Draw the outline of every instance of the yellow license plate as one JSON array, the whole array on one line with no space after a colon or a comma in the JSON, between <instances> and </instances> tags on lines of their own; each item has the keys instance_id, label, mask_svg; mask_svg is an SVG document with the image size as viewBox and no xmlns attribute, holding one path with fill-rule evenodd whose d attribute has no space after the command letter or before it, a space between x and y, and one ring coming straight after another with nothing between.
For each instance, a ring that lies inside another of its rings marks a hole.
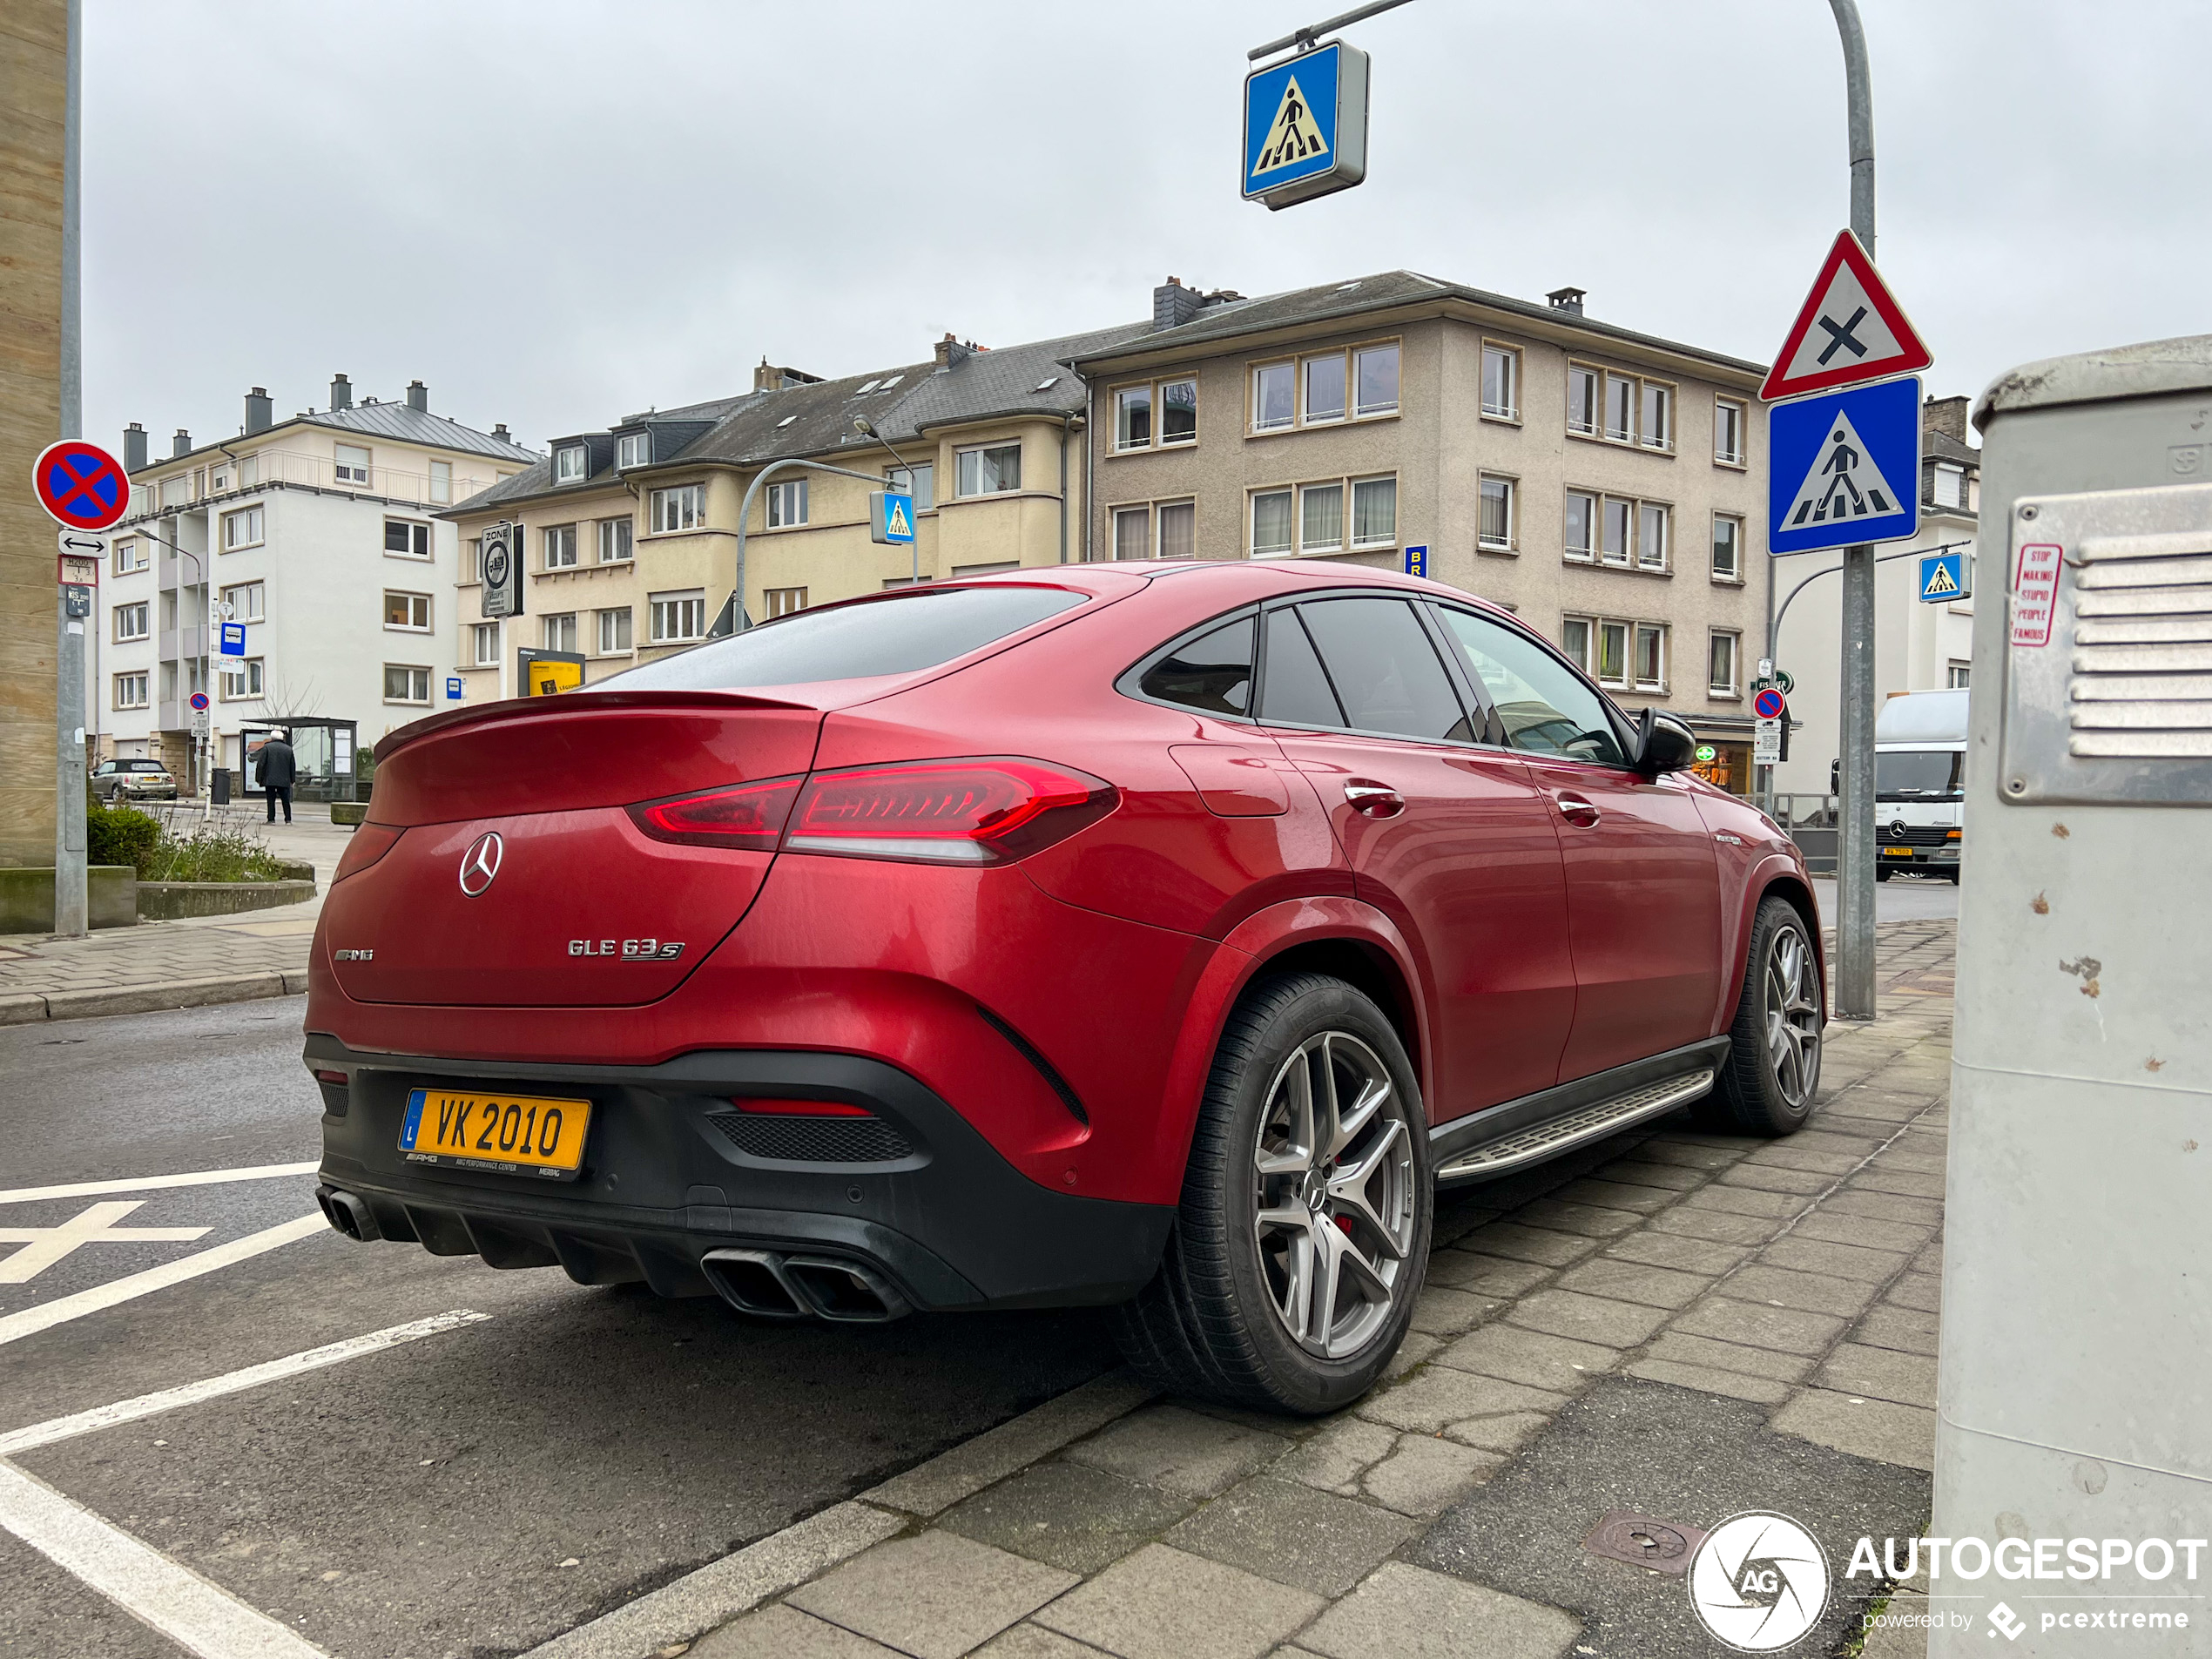
<instances>
[{"instance_id":1,"label":"yellow license plate","mask_svg":"<svg viewBox=\"0 0 2212 1659\"><path fill-rule=\"evenodd\" d=\"M1909 846L1889 846L1882 849L1884 856L1892 858L1911 858L1913 854L1913 849Z\"/></svg>"},{"instance_id":2,"label":"yellow license plate","mask_svg":"<svg viewBox=\"0 0 2212 1659\"><path fill-rule=\"evenodd\" d=\"M410 1092L397 1145L408 1162L499 1173L531 1174L560 1181L577 1178L592 1107L590 1101L418 1088Z\"/></svg>"}]
</instances>

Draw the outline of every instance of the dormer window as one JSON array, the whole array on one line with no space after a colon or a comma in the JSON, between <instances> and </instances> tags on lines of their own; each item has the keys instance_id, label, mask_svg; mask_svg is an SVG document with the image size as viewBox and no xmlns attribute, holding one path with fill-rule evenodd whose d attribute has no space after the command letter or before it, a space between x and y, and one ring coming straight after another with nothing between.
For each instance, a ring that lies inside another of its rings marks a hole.
<instances>
[{"instance_id":1,"label":"dormer window","mask_svg":"<svg viewBox=\"0 0 2212 1659\"><path fill-rule=\"evenodd\" d=\"M577 445L556 449L555 456L555 482L559 485L583 482L586 475L586 450L583 446Z\"/></svg>"},{"instance_id":2,"label":"dormer window","mask_svg":"<svg viewBox=\"0 0 2212 1659\"><path fill-rule=\"evenodd\" d=\"M619 469L628 469L649 464L651 460L651 434L645 432L622 435L617 441L617 464Z\"/></svg>"}]
</instances>

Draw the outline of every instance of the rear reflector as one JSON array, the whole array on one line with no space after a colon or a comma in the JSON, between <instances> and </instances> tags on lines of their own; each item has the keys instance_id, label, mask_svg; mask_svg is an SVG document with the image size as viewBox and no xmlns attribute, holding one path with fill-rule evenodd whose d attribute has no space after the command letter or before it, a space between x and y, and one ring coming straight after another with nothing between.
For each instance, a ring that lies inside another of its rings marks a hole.
<instances>
[{"instance_id":1,"label":"rear reflector","mask_svg":"<svg viewBox=\"0 0 2212 1659\"><path fill-rule=\"evenodd\" d=\"M347 1086L350 1081L347 1073L339 1070L318 1069L314 1074L320 1082L335 1086Z\"/></svg>"},{"instance_id":2,"label":"rear reflector","mask_svg":"<svg viewBox=\"0 0 2212 1659\"><path fill-rule=\"evenodd\" d=\"M840 1102L805 1099L733 1097L732 1103L740 1111L755 1114L796 1116L871 1117L874 1116L864 1108Z\"/></svg>"},{"instance_id":3,"label":"rear reflector","mask_svg":"<svg viewBox=\"0 0 2212 1659\"><path fill-rule=\"evenodd\" d=\"M1118 798L1111 786L1084 773L1027 759L992 757L914 762L816 773L807 779L784 841L786 850L865 857L980 865L1010 861L1056 842L1111 812Z\"/></svg>"},{"instance_id":4,"label":"rear reflector","mask_svg":"<svg viewBox=\"0 0 2212 1659\"><path fill-rule=\"evenodd\" d=\"M404 833L402 828L371 822L363 822L355 827L336 867L332 879L334 883L368 867L384 856L395 845Z\"/></svg>"},{"instance_id":5,"label":"rear reflector","mask_svg":"<svg viewBox=\"0 0 2212 1659\"><path fill-rule=\"evenodd\" d=\"M797 777L784 777L631 806L629 814L645 834L664 841L700 846L774 852L803 779Z\"/></svg>"}]
</instances>

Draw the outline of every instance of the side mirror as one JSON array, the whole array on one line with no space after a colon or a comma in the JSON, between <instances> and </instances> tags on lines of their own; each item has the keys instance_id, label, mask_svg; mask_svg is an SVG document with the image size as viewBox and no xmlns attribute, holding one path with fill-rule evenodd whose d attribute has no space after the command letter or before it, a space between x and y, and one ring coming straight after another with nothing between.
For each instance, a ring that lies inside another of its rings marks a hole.
<instances>
[{"instance_id":1,"label":"side mirror","mask_svg":"<svg viewBox=\"0 0 2212 1659\"><path fill-rule=\"evenodd\" d=\"M1648 705L1639 712L1637 769L1649 776L1689 769L1696 759L1696 739L1688 726L1674 716L1658 713Z\"/></svg>"}]
</instances>

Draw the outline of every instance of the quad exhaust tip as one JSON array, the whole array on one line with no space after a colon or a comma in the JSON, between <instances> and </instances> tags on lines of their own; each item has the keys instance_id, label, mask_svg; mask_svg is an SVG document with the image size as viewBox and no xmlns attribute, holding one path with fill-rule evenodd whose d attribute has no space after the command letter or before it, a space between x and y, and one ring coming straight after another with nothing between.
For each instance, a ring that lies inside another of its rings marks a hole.
<instances>
[{"instance_id":1,"label":"quad exhaust tip","mask_svg":"<svg viewBox=\"0 0 2212 1659\"><path fill-rule=\"evenodd\" d=\"M727 1247L706 1252L700 1267L716 1290L731 1305L756 1317L783 1319L817 1318L839 1323L884 1323L903 1317L913 1310L906 1299L884 1277L865 1264L846 1259Z\"/></svg>"},{"instance_id":2,"label":"quad exhaust tip","mask_svg":"<svg viewBox=\"0 0 2212 1659\"><path fill-rule=\"evenodd\" d=\"M358 1242L375 1241L381 1237L381 1229L373 1212L365 1201L354 1195L327 1186L318 1186L315 1194L318 1204L332 1228Z\"/></svg>"}]
</instances>

